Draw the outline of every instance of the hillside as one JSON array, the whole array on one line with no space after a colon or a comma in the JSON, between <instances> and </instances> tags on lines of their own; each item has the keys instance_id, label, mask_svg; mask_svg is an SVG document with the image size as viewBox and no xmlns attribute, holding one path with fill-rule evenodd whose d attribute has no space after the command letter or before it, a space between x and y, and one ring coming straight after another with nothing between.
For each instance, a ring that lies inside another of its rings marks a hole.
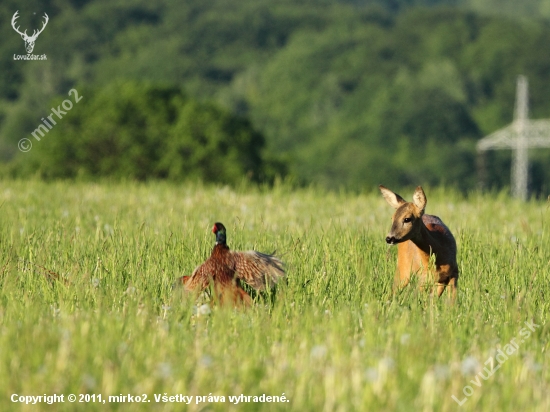
<instances>
[{"instance_id":1,"label":"hillside","mask_svg":"<svg viewBox=\"0 0 550 412\"><path fill-rule=\"evenodd\" d=\"M301 184L316 183L326 187L369 188L383 180L392 185L445 184L468 190L476 188L475 141L512 121L516 76L524 73L530 81L531 117L550 118L550 54L542 52L550 42L547 1L507 2L496 10L491 1L335 1L313 0L276 2L211 0L198 2L88 1L27 2L24 8L11 0L0 5L0 17L6 23L19 7L22 27L39 27L43 11L49 10L50 22L37 41L36 53L47 53L47 62L13 61L13 54L24 53L23 42L8 24L1 25L0 66L0 147L3 160L12 159L17 153L17 141L30 135L58 96L66 95L71 88L109 88L113 81L143 81L182 88L192 98L212 103L248 120L264 136L268 150L286 160L292 178ZM548 192L550 153L544 150L533 153L531 188L540 195ZM488 186L502 188L509 184L510 153L490 154Z\"/></svg>"}]
</instances>

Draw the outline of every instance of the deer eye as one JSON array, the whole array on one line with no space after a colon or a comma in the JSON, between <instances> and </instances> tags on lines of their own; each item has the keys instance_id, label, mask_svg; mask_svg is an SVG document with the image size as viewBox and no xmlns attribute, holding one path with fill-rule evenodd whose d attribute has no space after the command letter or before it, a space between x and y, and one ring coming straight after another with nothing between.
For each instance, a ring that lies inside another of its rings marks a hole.
<instances>
[{"instance_id":1,"label":"deer eye","mask_svg":"<svg viewBox=\"0 0 550 412\"><path fill-rule=\"evenodd\" d=\"M404 223L409 223L413 220L412 219L411 217L406 217L408 218L404 218Z\"/></svg>"}]
</instances>

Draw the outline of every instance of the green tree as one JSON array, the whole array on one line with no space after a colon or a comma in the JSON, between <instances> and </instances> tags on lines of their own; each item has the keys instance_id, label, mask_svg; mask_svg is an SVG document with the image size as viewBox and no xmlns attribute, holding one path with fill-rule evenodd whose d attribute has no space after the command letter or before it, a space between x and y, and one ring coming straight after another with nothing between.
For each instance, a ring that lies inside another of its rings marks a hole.
<instances>
[{"instance_id":1,"label":"green tree","mask_svg":"<svg viewBox=\"0 0 550 412\"><path fill-rule=\"evenodd\" d=\"M248 121L242 118L236 117L212 105L191 101L184 105L178 114L178 118L166 137L163 153L161 157L160 168L171 179L197 178L201 180L228 183L234 183L244 176L257 181L265 177L262 170L262 149L264 145L264 139L262 135L253 129Z\"/></svg>"},{"instance_id":2,"label":"green tree","mask_svg":"<svg viewBox=\"0 0 550 412\"><path fill-rule=\"evenodd\" d=\"M160 87L143 83L125 82L113 84L99 90L89 88L82 91L79 102L73 101L73 108L66 113L62 119L52 118L58 122L39 142L35 142L32 151L19 156L16 168L22 175L36 173L46 178L102 177L107 176L140 180L152 178L168 178L180 180L190 178L198 178L207 182L235 183L246 177L254 181L273 178L273 162L264 162L263 149L264 141L263 136L252 128L249 122L211 104L201 103L186 97L178 87ZM276 172L283 174L284 170L281 166Z\"/></svg>"}]
</instances>

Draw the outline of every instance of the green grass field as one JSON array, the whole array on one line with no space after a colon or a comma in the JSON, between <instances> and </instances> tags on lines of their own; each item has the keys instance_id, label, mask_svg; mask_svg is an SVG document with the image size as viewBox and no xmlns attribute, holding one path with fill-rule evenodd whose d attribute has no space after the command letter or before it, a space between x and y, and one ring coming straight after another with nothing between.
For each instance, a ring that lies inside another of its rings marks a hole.
<instances>
[{"instance_id":1,"label":"green grass field","mask_svg":"<svg viewBox=\"0 0 550 412\"><path fill-rule=\"evenodd\" d=\"M455 193L425 188L428 199L427 213L439 215L455 234L459 250L459 299L453 307L447 297L436 300L410 286L394 296L391 292L397 252L383 242L391 222L392 210L374 188L371 194L327 193L316 189L294 190L281 186L272 189L204 187L199 185L46 183L4 181L0 190L0 240L3 248L0 257L0 410L50 411L175 410L412 411L546 411L550 409L549 313L550 283L550 210L548 202L514 202L502 194L462 197ZM208 257L215 239L210 230L216 220L227 226L229 247L238 250L276 251L286 263L288 282L277 289L275 297L259 297L252 310L238 311L213 307L211 313L199 309L170 287L175 278L187 274ZM26 405L10 401L13 396L64 394L65 403ZM288 402L245 402L234 405L229 396L284 396ZM146 404L109 402L109 396L131 395L149 400ZM193 395L190 404L156 401L155 396ZM80 394L96 394L96 402L79 403ZM514 352L502 357L512 338L516 344ZM78 395L75 404L67 401L68 394ZM531 333L524 322L539 324ZM57 281L43 267L61 276ZM413 191L399 193L409 200Z\"/></svg>"}]
</instances>

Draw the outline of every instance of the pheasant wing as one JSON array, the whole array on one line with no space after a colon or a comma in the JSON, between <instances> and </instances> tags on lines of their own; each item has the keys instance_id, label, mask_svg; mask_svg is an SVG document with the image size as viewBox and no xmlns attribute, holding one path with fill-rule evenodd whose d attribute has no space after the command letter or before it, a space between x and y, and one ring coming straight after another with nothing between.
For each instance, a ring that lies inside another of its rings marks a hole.
<instances>
[{"instance_id":1,"label":"pheasant wing","mask_svg":"<svg viewBox=\"0 0 550 412\"><path fill-rule=\"evenodd\" d=\"M183 277L188 279L182 279L186 291L191 291L200 292L204 290L208 287L210 283L212 278L212 274L207 261L195 268L191 276L187 277Z\"/></svg>"},{"instance_id":2,"label":"pheasant wing","mask_svg":"<svg viewBox=\"0 0 550 412\"><path fill-rule=\"evenodd\" d=\"M173 282L172 286L172 290L173 289L186 285L190 278L190 276L183 276L178 278Z\"/></svg>"},{"instance_id":3,"label":"pheasant wing","mask_svg":"<svg viewBox=\"0 0 550 412\"><path fill-rule=\"evenodd\" d=\"M275 256L255 251L247 251L245 252L232 252L235 265L236 276L244 281L256 290L264 290L267 286L271 289L285 274L282 261Z\"/></svg>"}]
</instances>

